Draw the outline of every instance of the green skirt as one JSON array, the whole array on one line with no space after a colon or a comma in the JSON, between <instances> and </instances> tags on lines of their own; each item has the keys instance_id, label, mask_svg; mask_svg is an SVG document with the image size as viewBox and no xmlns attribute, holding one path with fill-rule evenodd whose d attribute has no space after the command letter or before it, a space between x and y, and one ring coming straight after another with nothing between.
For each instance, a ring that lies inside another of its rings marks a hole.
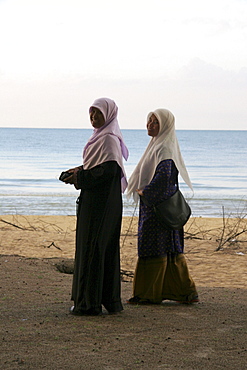
<instances>
[{"instance_id":1,"label":"green skirt","mask_svg":"<svg viewBox=\"0 0 247 370\"><path fill-rule=\"evenodd\" d=\"M190 302L194 297L198 296L194 282L189 273L184 255L183 253L175 255L167 255L166 257L144 258L139 258L136 267L133 285L133 293L134 297L138 297L143 300L148 300L153 303L160 303L164 300L173 300L183 302Z\"/></svg>"}]
</instances>

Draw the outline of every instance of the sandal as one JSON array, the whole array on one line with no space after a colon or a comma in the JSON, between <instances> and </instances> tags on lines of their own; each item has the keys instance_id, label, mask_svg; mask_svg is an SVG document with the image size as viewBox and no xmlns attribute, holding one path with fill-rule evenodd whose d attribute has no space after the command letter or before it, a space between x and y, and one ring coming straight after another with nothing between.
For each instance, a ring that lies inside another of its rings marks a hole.
<instances>
[{"instance_id":1,"label":"sandal","mask_svg":"<svg viewBox=\"0 0 247 370\"><path fill-rule=\"evenodd\" d=\"M189 296L187 296L185 301L177 301L178 303L183 304L189 304L198 303L199 301L199 297L196 295L194 296L193 297L189 299Z\"/></svg>"},{"instance_id":2,"label":"sandal","mask_svg":"<svg viewBox=\"0 0 247 370\"><path fill-rule=\"evenodd\" d=\"M138 304L140 300L141 299L137 296L136 296L134 297L133 297L127 300L127 303L130 304Z\"/></svg>"},{"instance_id":3,"label":"sandal","mask_svg":"<svg viewBox=\"0 0 247 370\"><path fill-rule=\"evenodd\" d=\"M154 303L148 299L142 299L137 296L136 296L134 297L133 297L128 300L127 301L128 304L145 305L152 304Z\"/></svg>"},{"instance_id":4,"label":"sandal","mask_svg":"<svg viewBox=\"0 0 247 370\"><path fill-rule=\"evenodd\" d=\"M75 309L75 307L73 306L69 309L69 313L76 316L98 316L102 315L102 312L97 310L92 309L86 310Z\"/></svg>"}]
</instances>

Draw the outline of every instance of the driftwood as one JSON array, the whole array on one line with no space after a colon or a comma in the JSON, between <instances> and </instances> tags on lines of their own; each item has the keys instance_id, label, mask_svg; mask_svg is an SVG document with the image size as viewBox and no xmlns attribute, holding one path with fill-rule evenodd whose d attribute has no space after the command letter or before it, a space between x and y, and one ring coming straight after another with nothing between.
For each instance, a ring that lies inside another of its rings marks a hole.
<instances>
[{"instance_id":1,"label":"driftwood","mask_svg":"<svg viewBox=\"0 0 247 370\"><path fill-rule=\"evenodd\" d=\"M15 224L9 222L1 218L0 217L0 221L4 223L12 226L22 230L27 230L27 228L24 228Z\"/></svg>"},{"instance_id":2,"label":"driftwood","mask_svg":"<svg viewBox=\"0 0 247 370\"><path fill-rule=\"evenodd\" d=\"M190 225L186 230L184 235L185 239L192 240L210 240L214 239L218 243L217 247L214 251L221 251L225 245L233 245L233 244L246 242L245 238L241 240L239 237L247 232L246 213L234 218L235 222L233 224L231 217L226 218L225 215L224 207L222 207L222 227L217 230L217 235L213 235L212 231L216 230L201 230L198 228L194 227L195 231L191 231L193 224L195 227L195 223L196 217ZM52 227L57 233L67 236L67 230L65 231L61 228L55 224L53 224L40 220L40 223L38 227L31 225L27 219L25 219L28 226L24 226L17 223L7 221L0 217L0 222L15 228L25 231L38 231L49 232L48 227ZM129 235L135 236L137 235L130 232L133 225L133 222L135 218L134 213L135 215L136 207L130 220L128 227L125 233L121 235L122 239L121 248L123 248ZM42 247L47 248L54 247L60 251L62 249L56 245L55 241L50 241L50 244ZM130 276L128 275L133 273L124 271L121 273L125 276Z\"/></svg>"},{"instance_id":3,"label":"driftwood","mask_svg":"<svg viewBox=\"0 0 247 370\"><path fill-rule=\"evenodd\" d=\"M217 245L216 251L222 250L223 246L228 243L231 245L232 243L242 242L237 238L241 235L247 232L247 230L246 221L244 224L243 221L246 217L246 214L237 218L236 217L236 221L234 225L229 225L228 220L229 219L226 220L225 216L224 207L222 207L222 215L223 225L220 238L215 240L218 242L218 247Z\"/></svg>"},{"instance_id":4,"label":"driftwood","mask_svg":"<svg viewBox=\"0 0 247 370\"><path fill-rule=\"evenodd\" d=\"M59 250L62 250L60 247L56 246L54 242L53 241L50 245L46 246L43 247L47 248L51 248L49 247L53 246Z\"/></svg>"},{"instance_id":5,"label":"driftwood","mask_svg":"<svg viewBox=\"0 0 247 370\"><path fill-rule=\"evenodd\" d=\"M74 259L62 259L64 260L60 260L55 263L54 264L58 271L62 273L69 274L73 274L74 272ZM121 269L120 272L122 281L129 281L125 279L133 279L134 275L135 274L131 271Z\"/></svg>"}]
</instances>

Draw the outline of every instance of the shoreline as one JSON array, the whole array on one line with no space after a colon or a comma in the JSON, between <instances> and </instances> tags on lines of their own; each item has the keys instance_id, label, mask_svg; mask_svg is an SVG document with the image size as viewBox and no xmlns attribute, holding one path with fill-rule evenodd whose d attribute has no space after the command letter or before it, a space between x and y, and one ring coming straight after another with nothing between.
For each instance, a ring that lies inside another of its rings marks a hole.
<instances>
[{"instance_id":1,"label":"shoreline","mask_svg":"<svg viewBox=\"0 0 247 370\"><path fill-rule=\"evenodd\" d=\"M63 194L58 192L59 193L43 196L42 194L38 195L32 194L27 195L21 194L22 201L18 195L13 197L12 195L1 197L1 212L6 216L10 215L35 216L75 216L75 204L78 194L74 193L70 195ZM246 214L247 206L247 201L243 198L235 198L234 195L229 199L213 198L206 199L192 198L188 196L184 193L187 200L192 210L192 218L217 218L221 219L222 217L229 218L236 218L241 217ZM125 200L125 195L123 195L123 217L138 217L139 207ZM61 195L62 197L64 206L61 211ZM26 214L27 208L27 206L30 213Z\"/></svg>"}]
</instances>

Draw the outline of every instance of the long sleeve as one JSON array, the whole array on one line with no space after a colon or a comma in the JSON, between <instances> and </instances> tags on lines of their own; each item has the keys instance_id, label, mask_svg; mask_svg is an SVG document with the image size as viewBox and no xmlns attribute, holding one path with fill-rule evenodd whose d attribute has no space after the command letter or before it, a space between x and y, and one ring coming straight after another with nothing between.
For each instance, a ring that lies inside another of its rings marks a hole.
<instances>
[{"instance_id":1,"label":"long sleeve","mask_svg":"<svg viewBox=\"0 0 247 370\"><path fill-rule=\"evenodd\" d=\"M177 180L178 172L174 163L171 159L160 162L156 169L154 176L152 180L143 190L143 194L147 201L151 204L157 204L163 200L168 198L176 192L177 186Z\"/></svg>"},{"instance_id":2,"label":"long sleeve","mask_svg":"<svg viewBox=\"0 0 247 370\"><path fill-rule=\"evenodd\" d=\"M82 168L78 171L77 176L77 187L78 189L87 190L92 189L108 182L114 177L118 174L119 167L116 161L109 161L96 166L94 168L87 170L85 170Z\"/></svg>"}]
</instances>

